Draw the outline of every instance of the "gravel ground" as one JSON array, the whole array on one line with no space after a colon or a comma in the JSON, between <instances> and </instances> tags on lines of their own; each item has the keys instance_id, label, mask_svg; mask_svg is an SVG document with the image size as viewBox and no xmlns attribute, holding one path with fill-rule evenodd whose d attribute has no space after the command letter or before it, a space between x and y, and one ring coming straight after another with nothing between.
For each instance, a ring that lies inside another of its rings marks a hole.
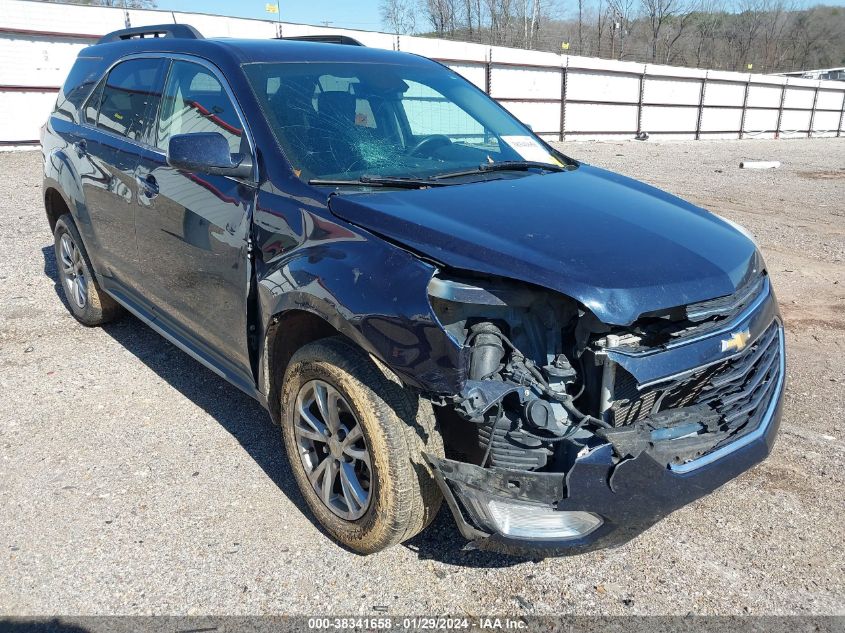
<instances>
[{"instance_id":1,"label":"gravel ground","mask_svg":"<svg viewBox=\"0 0 845 633\"><path fill-rule=\"evenodd\" d=\"M0 315L0 592L0 614L256 614L260 613L427 614L845 614L845 571L843 501L845 450L845 219L845 139L801 141L564 144L571 155L649 181L746 225L762 244L787 321L790 361L783 429L773 457L715 493L683 509L620 549L530 563L478 552L465 552L448 512L442 512L432 528L409 543L366 558L346 552L329 541L312 522L283 457L279 434L260 407L130 316L101 330L78 326L57 297L51 239L40 200L39 152L0 154L0 280L4 289ZM763 172L738 170L740 159L782 160L782 169Z\"/></svg>"}]
</instances>

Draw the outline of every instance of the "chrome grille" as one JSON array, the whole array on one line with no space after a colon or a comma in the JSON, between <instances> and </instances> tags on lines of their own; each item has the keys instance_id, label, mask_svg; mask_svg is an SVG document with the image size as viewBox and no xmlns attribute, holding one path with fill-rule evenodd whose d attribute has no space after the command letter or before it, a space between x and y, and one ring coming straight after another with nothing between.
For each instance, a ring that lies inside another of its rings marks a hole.
<instances>
[{"instance_id":1,"label":"chrome grille","mask_svg":"<svg viewBox=\"0 0 845 633\"><path fill-rule=\"evenodd\" d=\"M675 383L659 385L643 391L638 390L632 375L618 368L610 420L614 426L627 425L643 419L656 412L697 404L707 404L720 413L723 429L734 433L731 438L757 427L773 395L781 365L780 361L779 326L776 320L756 341L734 357L703 369Z\"/></svg>"},{"instance_id":2,"label":"chrome grille","mask_svg":"<svg viewBox=\"0 0 845 633\"><path fill-rule=\"evenodd\" d=\"M620 336L619 346L641 351L657 345L668 343L677 343L692 337L705 336L710 331L721 327L728 321L736 318L744 311L750 308L755 301L768 294L768 277L763 270L755 274L743 283L733 294L676 308L672 310L645 314L631 327L630 336Z\"/></svg>"},{"instance_id":3,"label":"chrome grille","mask_svg":"<svg viewBox=\"0 0 845 633\"><path fill-rule=\"evenodd\" d=\"M764 273L759 273L749 279L739 288L733 294L710 300L691 304L685 306L686 318L690 321L696 323L715 318L722 319L729 318L738 314L756 298L763 289L765 278Z\"/></svg>"}]
</instances>

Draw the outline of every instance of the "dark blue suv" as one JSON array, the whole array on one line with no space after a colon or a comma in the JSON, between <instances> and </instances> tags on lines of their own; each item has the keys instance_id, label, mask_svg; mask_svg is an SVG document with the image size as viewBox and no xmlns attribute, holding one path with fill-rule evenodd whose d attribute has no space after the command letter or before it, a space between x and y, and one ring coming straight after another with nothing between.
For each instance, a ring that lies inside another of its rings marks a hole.
<instances>
[{"instance_id":1,"label":"dark blue suv","mask_svg":"<svg viewBox=\"0 0 845 633\"><path fill-rule=\"evenodd\" d=\"M366 554L410 538L427 526L445 498L462 534L480 547L509 551L581 551L625 542L670 512L747 470L770 452L778 425L785 374L783 327L766 269L754 241L743 229L660 190L563 156L474 86L442 65L418 56L342 43L206 39L186 25L116 31L81 52L43 130L44 198L64 294L74 317L87 326L105 323L127 310L265 406L281 429L293 471L309 507L328 533L350 549Z\"/></svg>"}]
</instances>

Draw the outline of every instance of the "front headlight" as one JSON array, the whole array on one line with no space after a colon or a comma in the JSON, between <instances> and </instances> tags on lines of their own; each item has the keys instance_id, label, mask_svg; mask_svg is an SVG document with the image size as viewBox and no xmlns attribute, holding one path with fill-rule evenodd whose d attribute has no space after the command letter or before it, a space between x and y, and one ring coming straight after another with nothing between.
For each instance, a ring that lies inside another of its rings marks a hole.
<instances>
[{"instance_id":1,"label":"front headlight","mask_svg":"<svg viewBox=\"0 0 845 633\"><path fill-rule=\"evenodd\" d=\"M529 308L539 300L541 293L526 284L496 277L486 277L482 278L433 276L428 285L429 301L435 316L450 336L461 346L467 337L467 323L479 320L491 320L503 323L513 323L523 318Z\"/></svg>"},{"instance_id":2,"label":"front headlight","mask_svg":"<svg viewBox=\"0 0 845 633\"><path fill-rule=\"evenodd\" d=\"M487 306L529 306L533 297L531 291L526 288L526 284L496 278L480 281L467 279L445 278L433 276L428 285L428 293L431 298L451 303Z\"/></svg>"}]
</instances>

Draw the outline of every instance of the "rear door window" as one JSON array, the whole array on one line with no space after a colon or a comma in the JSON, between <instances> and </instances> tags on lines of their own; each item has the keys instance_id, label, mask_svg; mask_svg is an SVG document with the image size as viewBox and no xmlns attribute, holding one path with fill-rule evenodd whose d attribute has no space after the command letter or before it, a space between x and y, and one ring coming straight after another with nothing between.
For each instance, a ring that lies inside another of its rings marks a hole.
<instances>
[{"instance_id":1,"label":"rear door window","mask_svg":"<svg viewBox=\"0 0 845 633\"><path fill-rule=\"evenodd\" d=\"M154 119L161 99L161 89L166 61L158 58L130 59L113 67L106 80L99 105L96 123L98 127L140 142L146 139L151 123Z\"/></svg>"},{"instance_id":2,"label":"rear door window","mask_svg":"<svg viewBox=\"0 0 845 633\"><path fill-rule=\"evenodd\" d=\"M180 134L217 132L225 137L228 143L231 153L245 152L243 128L234 106L222 84L209 69L199 64L177 60L173 64L167 79L155 140L157 147L167 150L170 138L174 135Z\"/></svg>"}]
</instances>

